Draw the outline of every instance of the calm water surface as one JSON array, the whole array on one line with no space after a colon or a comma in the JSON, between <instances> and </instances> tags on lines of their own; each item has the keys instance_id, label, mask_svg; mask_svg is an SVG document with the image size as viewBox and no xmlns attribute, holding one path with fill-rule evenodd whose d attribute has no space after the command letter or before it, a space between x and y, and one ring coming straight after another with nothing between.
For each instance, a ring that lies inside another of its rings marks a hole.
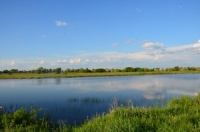
<instances>
[{"instance_id":1,"label":"calm water surface","mask_svg":"<svg viewBox=\"0 0 200 132\"><path fill-rule=\"evenodd\" d=\"M101 77L79 78L64 78L42 79L26 79L22 80L18 79L6 80L0 80L0 105L2 105L6 111L14 111L22 107L27 107L28 109L30 105L34 106L38 108L43 108L43 113L50 113L53 121L57 121L62 120L71 124L83 122L85 119L89 118L97 113L106 113L112 108L116 106L125 105L144 106L161 105L165 105L166 100L170 99L174 97L181 97L182 95L195 96L200 90L200 74L189 74L187 75L159 75L137 76L108 77Z\"/></svg>"}]
</instances>

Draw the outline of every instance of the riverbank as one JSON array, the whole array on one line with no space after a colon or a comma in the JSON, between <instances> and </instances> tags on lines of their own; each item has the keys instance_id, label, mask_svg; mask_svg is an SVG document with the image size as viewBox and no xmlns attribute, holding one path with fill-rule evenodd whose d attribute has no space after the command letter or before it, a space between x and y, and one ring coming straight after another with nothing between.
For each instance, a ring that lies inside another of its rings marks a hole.
<instances>
[{"instance_id":1,"label":"riverbank","mask_svg":"<svg viewBox=\"0 0 200 132\"><path fill-rule=\"evenodd\" d=\"M85 123L79 126L73 125L75 126L69 126L65 124L61 121L57 124L48 121L48 116L37 118L38 110L33 109L29 112L23 108L13 113L5 113L0 111L0 131L8 131L6 132L15 131L23 131L30 132L35 131L52 132L50 131L59 132L92 132L96 131L101 132L119 132L123 131L127 132L131 132L138 131L136 132L145 131L160 131L164 132L173 131L200 131L200 121L199 123L200 115L200 95L193 98L186 96L181 97L183 98L177 99L173 99L168 102L167 106L163 107L151 107L147 108L143 107L136 107L132 106L126 107L121 106L110 110L109 114L96 115L91 119L86 120Z\"/></svg>"},{"instance_id":2,"label":"riverbank","mask_svg":"<svg viewBox=\"0 0 200 132\"><path fill-rule=\"evenodd\" d=\"M40 74L32 73L14 73L10 74L6 73L1 73L0 75L0 79L33 79L50 78L67 78L84 77L95 77L112 76L127 76L144 75L152 75L169 74L200 74L200 71L154 71L152 72L114 72L96 73L66 73L68 74L62 73L58 74L54 73L44 73Z\"/></svg>"}]
</instances>

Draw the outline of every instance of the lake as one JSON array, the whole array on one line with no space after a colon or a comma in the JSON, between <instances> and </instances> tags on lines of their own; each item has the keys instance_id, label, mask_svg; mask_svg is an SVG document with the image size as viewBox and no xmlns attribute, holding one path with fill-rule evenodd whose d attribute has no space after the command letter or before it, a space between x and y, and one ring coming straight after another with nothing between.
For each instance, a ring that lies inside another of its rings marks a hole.
<instances>
[{"instance_id":1,"label":"lake","mask_svg":"<svg viewBox=\"0 0 200 132\"><path fill-rule=\"evenodd\" d=\"M147 107L156 105L160 105L164 106L169 99L176 97L180 97L183 95L187 95L192 97L196 95L200 90L200 74L189 74L185 75L155 75L137 76L103 77L94 77L72 78L63 78L41 79L21 79L0 80L0 106L3 106L4 111L14 111L22 107L30 108L30 106L34 106L37 108L43 108L43 113L49 113L53 121L57 122L61 120L67 123L74 124L78 124L98 113L98 114L105 113L109 112L109 110L117 106L123 105L134 106L143 106Z\"/></svg>"}]
</instances>

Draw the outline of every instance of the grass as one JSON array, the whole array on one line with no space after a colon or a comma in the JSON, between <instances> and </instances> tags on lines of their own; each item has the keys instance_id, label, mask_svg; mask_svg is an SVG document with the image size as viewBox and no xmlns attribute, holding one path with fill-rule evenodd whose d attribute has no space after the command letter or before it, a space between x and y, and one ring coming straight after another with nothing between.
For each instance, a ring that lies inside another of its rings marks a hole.
<instances>
[{"instance_id":1,"label":"grass","mask_svg":"<svg viewBox=\"0 0 200 132\"><path fill-rule=\"evenodd\" d=\"M0 131L11 132L17 132L36 131L52 131L49 129L54 128L54 127L50 125L47 121L48 121L47 117L37 118L37 116L39 112L40 111L33 108L32 107L30 111L28 111L24 108L22 108L14 112L8 113L1 112L0 115Z\"/></svg>"},{"instance_id":2,"label":"grass","mask_svg":"<svg viewBox=\"0 0 200 132\"><path fill-rule=\"evenodd\" d=\"M180 99L174 99L168 102L167 106L165 107L151 107L147 108L143 107L133 107L129 108L125 107L119 107L112 110L111 110L109 114L101 116L96 117L92 120L87 122L81 126L75 129L76 131L77 132L94 132L92 131L101 132L131 132L135 131L137 132L150 131L154 132L155 131L159 131L163 132L167 131L178 131L182 132L187 131L200 131L200 95L198 95L198 96L194 98L190 98L186 96L184 96Z\"/></svg>"},{"instance_id":3,"label":"grass","mask_svg":"<svg viewBox=\"0 0 200 132\"><path fill-rule=\"evenodd\" d=\"M53 73L40 74L30 73L19 73L5 74L1 73L0 75L0 79L33 79L50 78L66 78L83 77L93 77L110 76L126 76L143 75L150 75L167 74L199 74L200 72L200 71L156 71L152 72L114 72L96 73L69 73L65 74L63 73L59 74Z\"/></svg>"},{"instance_id":4,"label":"grass","mask_svg":"<svg viewBox=\"0 0 200 132\"><path fill-rule=\"evenodd\" d=\"M36 131L41 132L45 131L64 132L142 132L146 131L153 132L169 132L167 131L186 132L191 131L195 132L200 131L200 95L193 98L186 96L181 97L183 98L177 98L173 99L168 102L167 106L163 107L155 107L157 106L147 108L143 107L132 107L134 106L126 107L121 106L110 110L109 114L96 115L91 119L85 121L85 123L78 126L69 126L63 123L61 120L59 124L53 124L48 121L48 118L43 117L41 118L37 118L37 110L33 109L29 112L25 109L20 109L13 113L6 113L2 112L0 115L1 122L0 123L0 131L12 132L23 131L31 132Z\"/></svg>"}]
</instances>

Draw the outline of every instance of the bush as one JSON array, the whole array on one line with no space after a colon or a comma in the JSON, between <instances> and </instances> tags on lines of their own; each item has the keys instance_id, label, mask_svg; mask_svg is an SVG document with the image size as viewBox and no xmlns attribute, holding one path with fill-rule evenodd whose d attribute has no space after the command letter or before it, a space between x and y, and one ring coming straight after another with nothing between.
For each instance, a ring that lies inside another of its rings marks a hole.
<instances>
[{"instance_id":1,"label":"bush","mask_svg":"<svg viewBox=\"0 0 200 132\"><path fill-rule=\"evenodd\" d=\"M8 113L1 113L0 120L1 118L0 127L0 131L7 131L11 130L24 131L35 131L46 130L50 130L50 127L47 125L48 119L46 116L41 118L39 118L37 117L40 111L41 110L37 110L32 107L31 106L31 110L29 111L24 108L22 108L14 112Z\"/></svg>"}]
</instances>

